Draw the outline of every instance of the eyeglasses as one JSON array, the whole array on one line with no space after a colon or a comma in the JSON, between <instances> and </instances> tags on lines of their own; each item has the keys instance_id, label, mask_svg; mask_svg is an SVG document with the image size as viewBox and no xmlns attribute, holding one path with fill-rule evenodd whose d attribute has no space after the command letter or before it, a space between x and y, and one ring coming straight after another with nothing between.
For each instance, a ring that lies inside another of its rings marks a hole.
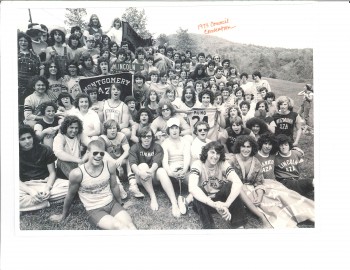
<instances>
[{"instance_id":1,"label":"eyeglasses","mask_svg":"<svg viewBox=\"0 0 350 270\"><path fill-rule=\"evenodd\" d=\"M170 111L170 109L168 108L164 108L166 109L162 109L162 112L166 111Z\"/></svg>"},{"instance_id":2,"label":"eyeglasses","mask_svg":"<svg viewBox=\"0 0 350 270\"><path fill-rule=\"evenodd\" d=\"M198 132L204 132L202 131L206 132L209 130L207 129L198 129Z\"/></svg>"},{"instance_id":3,"label":"eyeglasses","mask_svg":"<svg viewBox=\"0 0 350 270\"><path fill-rule=\"evenodd\" d=\"M102 158L105 154L105 152L101 152L95 151L97 152L92 152L93 156L97 156L99 153Z\"/></svg>"},{"instance_id":4,"label":"eyeglasses","mask_svg":"<svg viewBox=\"0 0 350 270\"><path fill-rule=\"evenodd\" d=\"M152 138L152 135L143 135L140 137L150 139Z\"/></svg>"}]
</instances>

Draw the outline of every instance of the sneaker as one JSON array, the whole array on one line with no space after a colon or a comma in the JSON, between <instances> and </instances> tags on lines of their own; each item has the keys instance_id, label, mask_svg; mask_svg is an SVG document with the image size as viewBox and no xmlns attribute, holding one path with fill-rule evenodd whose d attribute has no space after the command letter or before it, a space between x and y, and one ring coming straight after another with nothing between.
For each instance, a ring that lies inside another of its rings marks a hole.
<instances>
[{"instance_id":1,"label":"sneaker","mask_svg":"<svg viewBox=\"0 0 350 270\"><path fill-rule=\"evenodd\" d=\"M121 198L123 199L127 198L127 194L122 185L122 184L119 183L118 186L119 184Z\"/></svg>"},{"instance_id":2,"label":"sneaker","mask_svg":"<svg viewBox=\"0 0 350 270\"><path fill-rule=\"evenodd\" d=\"M185 213L186 215L187 209L187 205L186 200L183 196L179 195L178 198L178 204L180 211L180 213L184 215Z\"/></svg>"},{"instance_id":3,"label":"sneaker","mask_svg":"<svg viewBox=\"0 0 350 270\"><path fill-rule=\"evenodd\" d=\"M137 185L138 184L133 184L129 186L129 190L134 197L139 198L143 198L144 196L144 195L139 189Z\"/></svg>"}]
</instances>

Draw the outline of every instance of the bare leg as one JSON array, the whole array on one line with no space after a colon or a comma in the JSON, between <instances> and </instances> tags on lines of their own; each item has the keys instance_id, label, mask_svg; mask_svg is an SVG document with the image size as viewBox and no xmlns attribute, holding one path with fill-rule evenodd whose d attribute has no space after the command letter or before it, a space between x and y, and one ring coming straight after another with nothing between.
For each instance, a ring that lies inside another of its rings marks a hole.
<instances>
[{"instance_id":1,"label":"bare leg","mask_svg":"<svg viewBox=\"0 0 350 270\"><path fill-rule=\"evenodd\" d=\"M245 193L246 192L242 191L240 193L240 197L245 205L247 206L249 210L259 218L262 222L264 226L264 227L268 228L272 228L272 227L269 222L266 218L257 208L252 202L249 198Z\"/></svg>"},{"instance_id":2,"label":"bare leg","mask_svg":"<svg viewBox=\"0 0 350 270\"><path fill-rule=\"evenodd\" d=\"M138 179L144 187L149 195L150 195L151 201L150 205L151 209L155 211L159 208L156 196L154 190L153 186L153 182L154 176L150 179L146 181L139 179ZM139 165L138 166L140 170L148 170L149 168L147 164L143 163Z\"/></svg>"},{"instance_id":3,"label":"bare leg","mask_svg":"<svg viewBox=\"0 0 350 270\"><path fill-rule=\"evenodd\" d=\"M108 215L107 215L101 218L97 225L99 228L107 230L136 230L136 228L132 221L132 220L129 214L125 211L120 211L120 212L113 217L114 216Z\"/></svg>"},{"instance_id":4,"label":"bare leg","mask_svg":"<svg viewBox=\"0 0 350 270\"><path fill-rule=\"evenodd\" d=\"M172 206L172 213L174 217L180 217L181 214L179 209L175 195L174 189L171 181L164 168L159 168L157 171L157 178L160 182L163 188L171 202Z\"/></svg>"}]
</instances>

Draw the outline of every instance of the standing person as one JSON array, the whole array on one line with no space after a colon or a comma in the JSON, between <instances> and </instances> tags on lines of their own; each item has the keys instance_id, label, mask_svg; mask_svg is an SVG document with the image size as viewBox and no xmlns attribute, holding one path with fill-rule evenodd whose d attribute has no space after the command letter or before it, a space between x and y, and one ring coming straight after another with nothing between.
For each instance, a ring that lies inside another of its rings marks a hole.
<instances>
[{"instance_id":1,"label":"standing person","mask_svg":"<svg viewBox=\"0 0 350 270\"><path fill-rule=\"evenodd\" d=\"M286 134L281 134L276 137L279 150L276 155L275 160L275 165L274 170L276 179L288 188L293 190L305 196L314 189L313 184L313 179L307 179L301 178L299 164L303 162L303 158L304 154L302 150L298 148L293 148L292 140Z\"/></svg>"},{"instance_id":2,"label":"standing person","mask_svg":"<svg viewBox=\"0 0 350 270\"><path fill-rule=\"evenodd\" d=\"M268 107L268 116L272 117L277 111L277 104L275 100L275 93L273 92L268 92L267 94L266 92L265 99L266 100Z\"/></svg>"},{"instance_id":3,"label":"standing person","mask_svg":"<svg viewBox=\"0 0 350 270\"><path fill-rule=\"evenodd\" d=\"M92 58L94 62L94 64L97 64L97 60L100 56L100 49L95 47L96 41L94 36L92 35L88 35L86 38L86 46L84 46L80 52L76 57L81 58L82 55L88 53Z\"/></svg>"},{"instance_id":4,"label":"standing person","mask_svg":"<svg viewBox=\"0 0 350 270\"><path fill-rule=\"evenodd\" d=\"M244 90L245 94L250 94L254 95L255 100L257 95L257 90L253 82L248 82L248 79L249 75L245 72L243 72L240 76L241 81L240 82L240 87Z\"/></svg>"},{"instance_id":5,"label":"standing person","mask_svg":"<svg viewBox=\"0 0 350 270\"><path fill-rule=\"evenodd\" d=\"M267 80L263 80L260 72L259 71L255 71L254 73L253 71L252 77L254 81L254 84L256 88L256 91L260 92L258 91L263 87L265 87L267 90L267 92L271 92L271 88Z\"/></svg>"},{"instance_id":6,"label":"standing person","mask_svg":"<svg viewBox=\"0 0 350 270\"><path fill-rule=\"evenodd\" d=\"M90 17L87 29L85 30L83 34L86 39L89 35L98 36L102 36L103 33L101 28L101 24L97 15L96 14L92 14Z\"/></svg>"},{"instance_id":7,"label":"standing person","mask_svg":"<svg viewBox=\"0 0 350 270\"><path fill-rule=\"evenodd\" d=\"M172 213L174 217L178 217L182 214L186 214L186 201L181 193L177 202L172 181L173 182L177 181L181 191L181 186L183 182L187 184L188 182L188 172L191 160L190 147L190 143L182 137L180 135L180 120L177 118L172 118L167 121L167 134L170 136L164 140L161 146L163 147L164 155L162 162L162 167L157 170L157 178L160 182L172 205Z\"/></svg>"},{"instance_id":8,"label":"standing person","mask_svg":"<svg viewBox=\"0 0 350 270\"><path fill-rule=\"evenodd\" d=\"M259 118L263 120L268 126L269 131L273 133L275 133L276 123L275 125L274 119L270 116L269 115L269 107L267 101L263 100L261 100L256 103L254 116ZM271 93L273 92L268 92Z\"/></svg>"},{"instance_id":9,"label":"standing person","mask_svg":"<svg viewBox=\"0 0 350 270\"><path fill-rule=\"evenodd\" d=\"M19 127L19 167L20 171L19 194L19 207L20 211L31 211L41 209L50 206L50 201L57 201L63 199L67 193L68 187L68 181L61 179L56 179L55 163L56 157L51 149L44 145L40 144L32 128L26 124Z\"/></svg>"},{"instance_id":10,"label":"standing person","mask_svg":"<svg viewBox=\"0 0 350 270\"><path fill-rule=\"evenodd\" d=\"M122 86L118 83L115 83L111 84L111 97L107 100L104 103L103 111L104 113L104 121L106 121L110 119L112 119L116 120L120 127L122 133L126 135L129 140L131 133L131 132L129 128L128 129L129 125L130 116L129 112L128 107L124 102L120 100Z\"/></svg>"},{"instance_id":11,"label":"standing person","mask_svg":"<svg viewBox=\"0 0 350 270\"><path fill-rule=\"evenodd\" d=\"M72 36L73 34L77 36L79 40L79 48L83 47L85 44L85 42L82 30L81 30L80 26L74 26L70 28L72 29L71 30L70 32Z\"/></svg>"},{"instance_id":12,"label":"standing person","mask_svg":"<svg viewBox=\"0 0 350 270\"><path fill-rule=\"evenodd\" d=\"M257 117L251 117L246 123L246 128L250 129L253 133L256 140L257 141L260 137L263 134L267 132L268 132L268 127L266 123L261 119Z\"/></svg>"},{"instance_id":13,"label":"standing person","mask_svg":"<svg viewBox=\"0 0 350 270\"><path fill-rule=\"evenodd\" d=\"M135 191L139 192L137 184L142 184L142 185L150 196L151 201L150 206L153 211L157 211L159 207L157 199L154 191L153 184L156 180L156 174L159 167L161 167L162 161L164 154L162 147L159 144L155 143L155 139L154 134L150 127L147 126L142 128L138 134L139 142L132 146L129 152L129 162L132 172L128 177L130 185L130 191L137 197Z\"/></svg>"},{"instance_id":14,"label":"standing person","mask_svg":"<svg viewBox=\"0 0 350 270\"><path fill-rule=\"evenodd\" d=\"M77 62L76 62L73 60L69 62L67 66L67 75L65 75L62 82L67 89L68 93L75 99L78 94L81 93L82 93L82 91L80 87L79 82L82 77L83 76L78 76L79 68Z\"/></svg>"},{"instance_id":15,"label":"standing person","mask_svg":"<svg viewBox=\"0 0 350 270\"><path fill-rule=\"evenodd\" d=\"M61 171L67 180L70 172L79 165L85 163L85 158L82 158L81 151L81 145L87 146L90 140L86 135L82 134L83 129L83 125L81 121L77 116L70 115L65 117L62 123L60 128L60 132L55 136L53 144L53 150L58 159L57 162L57 169Z\"/></svg>"},{"instance_id":16,"label":"standing person","mask_svg":"<svg viewBox=\"0 0 350 270\"><path fill-rule=\"evenodd\" d=\"M83 52L80 58L81 65L79 66L80 68L80 73L85 77L89 77L98 76L99 74L98 70L97 65L95 65L93 60L91 56L88 52Z\"/></svg>"},{"instance_id":17,"label":"standing person","mask_svg":"<svg viewBox=\"0 0 350 270\"><path fill-rule=\"evenodd\" d=\"M39 74L41 68L43 68L40 63L40 60L37 54L33 51L31 38L27 34L20 32L17 37L18 47L18 103L20 106L20 114L21 112L20 118L22 118L23 112L23 106L25 98L30 94L27 88L29 80L34 76Z\"/></svg>"},{"instance_id":18,"label":"standing person","mask_svg":"<svg viewBox=\"0 0 350 270\"><path fill-rule=\"evenodd\" d=\"M159 98L155 90L149 90L146 96L146 101L145 99L144 107L149 109L150 110L152 114L152 118L154 119L158 117L158 108Z\"/></svg>"},{"instance_id":19,"label":"standing person","mask_svg":"<svg viewBox=\"0 0 350 270\"><path fill-rule=\"evenodd\" d=\"M313 91L312 86L311 84L307 84L303 87L305 88L297 94L300 96L303 96L303 102L299 110L298 109L298 113L300 116L304 115L305 122L307 126L311 127L312 125L310 119L310 112L312 104L313 96Z\"/></svg>"},{"instance_id":20,"label":"standing person","mask_svg":"<svg viewBox=\"0 0 350 270\"><path fill-rule=\"evenodd\" d=\"M49 83L45 77L36 75L36 76L32 77L28 84L28 90L35 90L32 94L26 97L24 103L24 124L30 125L33 128L37 121L44 117L40 114L39 105L45 102L52 101L47 94L47 90L49 86Z\"/></svg>"},{"instance_id":21,"label":"standing person","mask_svg":"<svg viewBox=\"0 0 350 270\"><path fill-rule=\"evenodd\" d=\"M136 101L136 109L139 110L144 104L145 103L147 94L149 90L149 88L145 82L145 76L140 72L136 72L134 76L133 93L133 95Z\"/></svg>"},{"instance_id":22,"label":"standing person","mask_svg":"<svg viewBox=\"0 0 350 270\"><path fill-rule=\"evenodd\" d=\"M101 123L103 123L104 115L103 116L103 111L104 101L98 101L98 88L95 86L93 86L88 89L87 90L87 94L89 95L91 102L91 110L95 111L98 115Z\"/></svg>"},{"instance_id":23,"label":"standing person","mask_svg":"<svg viewBox=\"0 0 350 270\"><path fill-rule=\"evenodd\" d=\"M42 62L46 61L45 60L46 53L45 52L48 45L47 42L42 40L42 37L46 31L38 24L36 23L31 23L33 24L29 24L28 29L26 33L31 39L32 43L32 47L35 54L39 56Z\"/></svg>"},{"instance_id":24,"label":"standing person","mask_svg":"<svg viewBox=\"0 0 350 270\"><path fill-rule=\"evenodd\" d=\"M243 228L246 222L245 211L244 206L239 196L242 187L242 183L232 167L225 161L225 155L223 146L218 142L210 142L202 148L200 159L192 163L189 179L189 191L194 197L193 205L194 211L198 213L203 227L203 229L215 229L215 224L211 212L217 211L223 219L230 221L232 228Z\"/></svg>"},{"instance_id":25,"label":"standing person","mask_svg":"<svg viewBox=\"0 0 350 270\"><path fill-rule=\"evenodd\" d=\"M78 62L80 55L83 50L82 46L80 42L80 38L75 34L71 34L68 39L67 43L70 48L71 48L72 52L73 60L77 62Z\"/></svg>"},{"instance_id":26,"label":"standing person","mask_svg":"<svg viewBox=\"0 0 350 270\"><path fill-rule=\"evenodd\" d=\"M310 200L306 199L296 192L288 189L273 179L264 179L262 165L255 156L258 150L258 145L250 136L241 136L236 142L234 148L234 154L231 154L228 161L234 169L244 184L242 191L246 196L245 204L261 219L266 227L270 227L270 223L275 228L296 227L297 223L304 221L308 219L314 221L314 203Z\"/></svg>"},{"instance_id":27,"label":"standing person","mask_svg":"<svg viewBox=\"0 0 350 270\"><path fill-rule=\"evenodd\" d=\"M48 61L52 59L57 59L60 69L61 71L64 76L67 68L67 64L70 60L74 60L73 54L71 48L66 45L65 41L66 31L63 27L57 26L51 29L50 33L50 37L54 42L53 46L47 47L46 50L46 61Z\"/></svg>"},{"instance_id":28,"label":"standing person","mask_svg":"<svg viewBox=\"0 0 350 270\"><path fill-rule=\"evenodd\" d=\"M67 89L63 81L62 74L63 74L60 68L59 63L57 59L50 59L52 60L47 61L45 65L45 76L47 79L49 83L49 87L47 91L47 93L50 98L53 102L56 102L59 95L62 91L66 93Z\"/></svg>"},{"instance_id":29,"label":"standing person","mask_svg":"<svg viewBox=\"0 0 350 270\"><path fill-rule=\"evenodd\" d=\"M113 21L112 25L110 29L107 33L107 37L108 35L113 43L114 41L119 47L121 46L122 36L123 35L122 28L122 24L120 18L115 18Z\"/></svg>"},{"instance_id":30,"label":"standing person","mask_svg":"<svg viewBox=\"0 0 350 270\"><path fill-rule=\"evenodd\" d=\"M62 214L52 215L49 220L56 222L60 222L68 217L70 207L77 192L87 212L90 222L94 225L102 229L111 230L119 230L136 229L129 214L123 209L121 200L119 187L117 182L116 169L115 164L108 160L104 159L105 152L103 142L96 140L89 143L87 153L87 162L81 165L70 173L69 178L69 186L68 193L64 202Z\"/></svg>"},{"instance_id":31,"label":"standing person","mask_svg":"<svg viewBox=\"0 0 350 270\"><path fill-rule=\"evenodd\" d=\"M295 112L293 112L293 107L292 102L290 98L285 96L280 96L277 100L277 106L278 112L273 115L273 118L276 125L275 132L276 135L283 134L287 135L293 142L294 128L296 128L296 137L293 143L293 146L297 146L301 135L301 117Z\"/></svg>"}]
</instances>

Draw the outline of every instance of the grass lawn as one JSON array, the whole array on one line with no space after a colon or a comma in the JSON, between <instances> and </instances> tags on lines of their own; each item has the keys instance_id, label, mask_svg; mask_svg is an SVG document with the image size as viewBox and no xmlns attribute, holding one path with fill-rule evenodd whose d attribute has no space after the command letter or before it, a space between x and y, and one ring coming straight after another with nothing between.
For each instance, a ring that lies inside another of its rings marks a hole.
<instances>
[{"instance_id":1,"label":"grass lawn","mask_svg":"<svg viewBox=\"0 0 350 270\"><path fill-rule=\"evenodd\" d=\"M150 200L148 196L142 199L137 199L129 196L125 201L125 207L139 230L192 230L201 229L199 217L191 208L187 214L177 219L172 216L171 211L171 204L161 186L156 186L155 191L157 195L159 206L159 210L154 212L149 208ZM20 217L20 230L94 230L98 229L89 223L83 205L77 197L70 210L70 214L66 220L61 224L57 224L49 221L49 215L60 213L63 205L62 203L54 205L48 208L33 212L22 213ZM302 100L297 94L303 88L304 84L291 82L268 78L272 90L277 96L286 95L292 98L295 103L295 112L299 108ZM304 161L301 165L301 178L314 178L314 140L313 136L302 135L298 146L305 151ZM262 227L259 221L252 215L248 213L248 222L245 227L246 229ZM225 229L230 229L229 224L223 220L218 214L213 214L215 223L218 228ZM298 225L301 228L313 228L314 224L306 222ZM124 189L128 191L128 183L123 182ZM307 197L314 199L313 193ZM144 194L147 194L145 190L140 187ZM176 194L178 194L178 187L175 187Z\"/></svg>"}]
</instances>

